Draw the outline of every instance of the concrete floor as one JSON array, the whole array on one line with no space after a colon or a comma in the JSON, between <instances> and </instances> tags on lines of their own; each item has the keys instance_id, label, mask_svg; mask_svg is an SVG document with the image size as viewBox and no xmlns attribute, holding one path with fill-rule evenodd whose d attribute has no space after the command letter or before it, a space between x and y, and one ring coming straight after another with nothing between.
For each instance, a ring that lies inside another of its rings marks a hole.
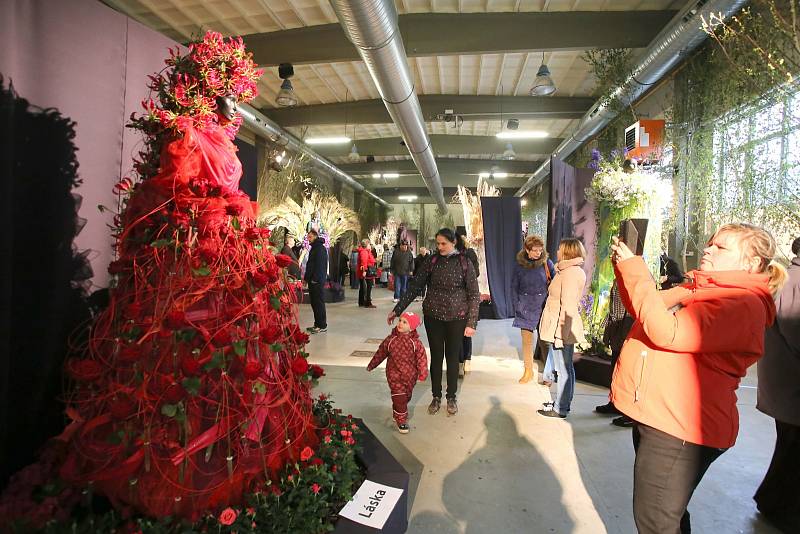
<instances>
[{"instance_id":1,"label":"concrete floor","mask_svg":"<svg viewBox=\"0 0 800 534\"><path fill-rule=\"evenodd\" d=\"M400 436L391 418L391 407L383 366L369 374L365 369L369 358L349 356L355 350L375 352L378 341L390 332L384 319L393 305L390 291L377 287L372 294L378 309L369 310L357 308L357 292L348 289L346 302L328 305L329 332L313 336L309 348L311 362L325 366L326 374L316 391L330 393L339 408L363 419L401 463L410 471L409 532L414 534L489 533L635 533L631 506L633 451L629 430L610 426L610 418L592 414L593 407L606 401L607 389L579 382L569 419L561 420L541 418L534 412L550 395L544 386L516 383L522 371L520 332L511 327L511 321L481 321L474 342L473 371L461 384L458 397L460 410L456 417L446 417L444 409L434 417L425 411L430 399L430 382L417 384L410 408L410 434ZM696 492L689 506L694 533L778 533L759 517L751 498L768 466L775 440L773 421L755 409L755 368L751 370L738 394L741 427L737 445L714 463ZM309 305L299 306L302 326L314 323ZM414 303L408 310L421 312L421 303ZM420 334L428 345L421 325Z\"/></svg>"}]
</instances>

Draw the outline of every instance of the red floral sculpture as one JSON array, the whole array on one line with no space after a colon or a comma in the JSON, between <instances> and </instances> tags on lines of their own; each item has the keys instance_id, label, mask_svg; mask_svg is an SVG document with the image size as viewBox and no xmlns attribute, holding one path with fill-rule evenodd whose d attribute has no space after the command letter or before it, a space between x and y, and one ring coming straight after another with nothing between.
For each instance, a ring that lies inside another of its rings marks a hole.
<instances>
[{"instance_id":1,"label":"red floral sculpture","mask_svg":"<svg viewBox=\"0 0 800 534\"><path fill-rule=\"evenodd\" d=\"M118 258L108 268L114 276L108 308L93 325L87 356L67 361L66 370L72 380L67 413L73 421L61 437L70 451L60 475L74 484L89 485L120 507L131 507L154 517L177 515L194 519L206 512L241 503L244 494L264 486L289 461L297 461L303 449L316 444L309 391L312 378L323 372L315 366L310 369L303 348L309 337L299 330L293 299L282 270L287 263L269 250L268 231L255 226L255 205L237 189L242 170L230 137L239 124L220 125L215 113L217 96L234 94L239 102L254 98L259 72L239 39L227 39L210 31L201 42L192 44L186 56L172 50L165 72L151 78L158 99L145 102L146 116L133 117L132 126L145 132L147 150L140 155L138 183L126 178L114 189L126 197L115 234Z\"/></svg>"}]
</instances>

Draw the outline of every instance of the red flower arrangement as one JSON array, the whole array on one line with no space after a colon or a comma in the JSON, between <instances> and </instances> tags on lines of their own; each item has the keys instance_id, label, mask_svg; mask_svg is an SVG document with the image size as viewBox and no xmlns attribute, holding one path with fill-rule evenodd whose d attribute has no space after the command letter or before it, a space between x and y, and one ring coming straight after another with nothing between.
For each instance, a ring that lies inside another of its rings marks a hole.
<instances>
[{"instance_id":1,"label":"red flower arrangement","mask_svg":"<svg viewBox=\"0 0 800 534\"><path fill-rule=\"evenodd\" d=\"M219 523L226 526L232 525L236 520L238 516L238 512L233 509L229 507L223 510L220 514L219 519Z\"/></svg>"},{"instance_id":2,"label":"red flower arrangement","mask_svg":"<svg viewBox=\"0 0 800 534\"><path fill-rule=\"evenodd\" d=\"M278 254L276 257L276 261L277 265L281 268L285 268L293 264L294 260L290 256L283 254Z\"/></svg>"},{"instance_id":3,"label":"red flower arrangement","mask_svg":"<svg viewBox=\"0 0 800 534\"><path fill-rule=\"evenodd\" d=\"M307 361L304 357L300 356L292 360L291 367L293 372L299 375L305 374L309 370L309 365Z\"/></svg>"}]
</instances>

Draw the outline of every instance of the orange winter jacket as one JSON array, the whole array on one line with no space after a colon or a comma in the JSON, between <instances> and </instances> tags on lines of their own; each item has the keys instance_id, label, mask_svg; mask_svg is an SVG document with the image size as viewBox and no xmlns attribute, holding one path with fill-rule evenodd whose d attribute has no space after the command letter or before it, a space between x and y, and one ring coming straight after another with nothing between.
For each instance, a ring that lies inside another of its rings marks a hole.
<instances>
[{"instance_id":1,"label":"orange winter jacket","mask_svg":"<svg viewBox=\"0 0 800 534\"><path fill-rule=\"evenodd\" d=\"M618 409L635 420L691 443L718 448L729 448L734 444L738 433L737 388L748 367L763 355L765 330L775 319L775 307L766 275L734 271L709 272L695 271L688 274L692 283L660 293L642 257L635 257L617 264L616 274L623 302L636 321L625 342L613 373L611 399ZM673 313L667 307L672 300L681 306Z\"/></svg>"}]
</instances>

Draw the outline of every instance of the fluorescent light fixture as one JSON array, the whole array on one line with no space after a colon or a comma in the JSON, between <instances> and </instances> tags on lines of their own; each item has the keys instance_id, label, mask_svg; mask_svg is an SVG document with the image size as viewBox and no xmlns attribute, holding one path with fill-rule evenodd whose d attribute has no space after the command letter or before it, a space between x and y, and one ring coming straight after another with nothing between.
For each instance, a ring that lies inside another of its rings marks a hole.
<instances>
[{"instance_id":1,"label":"fluorescent light fixture","mask_svg":"<svg viewBox=\"0 0 800 534\"><path fill-rule=\"evenodd\" d=\"M399 201L400 200L404 200L408 202L410 202L417 199L418 197L415 195L402 195L398 196Z\"/></svg>"},{"instance_id":2,"label":"fluorescent light fixture","mask_svg":"<svg viewBox=\"0 0 800 534\"><path fill-rule=\"evenodd\" d=\"M306 139L305 143L309 145L317 145L340 144L351 143L351 138L344 136L333 136L331 137L311 137Z\"/></svg>"},{"instance_id":3,"label":"fluorescent light fixture","mask_svg":"<svg viewBox=\"0 0 800 534\"><path fill-rule=\"evenodd\" d=\"M501 139L525 139L544 138L548 137L548 133L544 131L534 130L518 130L516 131L503 131L496 134L496 138Z\"/></svg>"},{"instance_id":4,"label":"fluorescent light fixture","mask_svg":"<svg viewBox=\"0 0 800 534\"><path fill-rule=\"evenodd\" d=\"M390 179L399 178L400 175L397 173L385 173L381 176L383 176L383 178Z\"/></svg>"},{"instance_id":5,"label":"fluorescent light fixture","mask_svg":"<svg viewBox=\"0 0 800 534\"><path fill-rule=\"evenodd\" d=\"M491 175L491 173L485 172L481 172L483 173L479 173L479 177L482 178L489 178Z\"/></svg>"},{"instance_id":6,"label":"fluorescent light fixture","mask_svg":"<svg viewBox=\"0 0 800 534\"><path fill-rule=\"evenodd\" d=\"M373 173L372 176L372 178L378 179L381 178L381 174L379 173Z\"/></svg>"},{"instance_id":7,"label":"fluorescent light fixture","mask_svg":"<svg viewBox=\"0 0 800 534\"><path fill-rule=\"evenodd\" d=\"M497 178L506 178L508 177L508 173L504 172L494 172L496 173L492 173L492 177Z\"/></svg>"}]
</instances>

